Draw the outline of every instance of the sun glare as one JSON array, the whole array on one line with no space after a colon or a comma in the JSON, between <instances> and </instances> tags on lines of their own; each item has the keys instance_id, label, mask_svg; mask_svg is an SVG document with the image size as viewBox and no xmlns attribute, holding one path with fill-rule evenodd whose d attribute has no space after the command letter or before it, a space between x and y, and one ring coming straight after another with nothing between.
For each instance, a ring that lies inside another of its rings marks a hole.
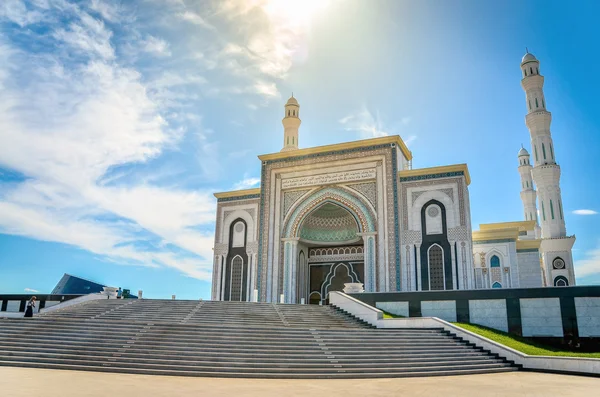
<instances>
[{"instance_id":1,"label":"sun glare","mask_svg":"<svg viewBox=\"0 0 600 397\"><path fill-rule=\"evenodd\" d=\"M263 8L268 15L272 18L280 18L282 23L283 22L297 26L308 25L313 17L324 9L329 5L330 1L326 0L301 0L297 1L293 0L269 0L264 4Z\"/></svg>"}]
</instances>

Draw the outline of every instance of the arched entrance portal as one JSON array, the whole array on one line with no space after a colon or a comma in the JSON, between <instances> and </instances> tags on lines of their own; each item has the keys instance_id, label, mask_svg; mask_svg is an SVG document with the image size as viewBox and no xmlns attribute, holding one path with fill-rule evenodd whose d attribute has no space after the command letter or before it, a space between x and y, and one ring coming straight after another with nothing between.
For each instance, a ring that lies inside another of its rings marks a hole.
<instances>
[{"instance_id":1,"label":"arched entrance portal","mask_svg":"<svg viewBox=\"0 0 600 397\"><path fill-rule=\"evenodd\" d=\"M346 282L357 282L365 284L365 291L375 291L375 244L374 217L361 201L356 197L344 197L340 194L348 193L330 188L320 192L297 207L291 216L287 218L284 224L286 237L282 239L284 244L283 265L284 270L283 287L284 300L288 303L325 303L330 291L342 291Z\"/></svg>"}]
</instances>

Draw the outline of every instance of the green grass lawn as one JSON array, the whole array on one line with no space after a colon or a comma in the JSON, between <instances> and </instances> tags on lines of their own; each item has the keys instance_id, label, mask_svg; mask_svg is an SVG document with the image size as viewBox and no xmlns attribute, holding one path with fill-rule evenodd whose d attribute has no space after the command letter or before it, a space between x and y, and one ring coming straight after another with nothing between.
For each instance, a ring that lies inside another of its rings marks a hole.
<instances>
[{"instance_id":1,"label":"green grass lawn","mask_svg":"<svg viewBox=\"0 0 600 397\"><path fill-rule=\"evenodd\" d=\"M405 318L404 316L398 315L393 314L380 309L383 313L383 319L403 318Z\"/></svg>"},{"instance_id":2,"label":"green grass lawn","mask_svg":"<svg viewBox=\"0 0 600 397\"><path fill-rule=\"evenodd\" d=\"M455 325L492 340L529 355L558 356L571 357L594 358L600 358L600 352L596 353L583 353L560 350L555 348L541 345L534 343L524 338L512 335L507 333L482 326L464 323L454 323Z\"/></svg>"}]
</instances>

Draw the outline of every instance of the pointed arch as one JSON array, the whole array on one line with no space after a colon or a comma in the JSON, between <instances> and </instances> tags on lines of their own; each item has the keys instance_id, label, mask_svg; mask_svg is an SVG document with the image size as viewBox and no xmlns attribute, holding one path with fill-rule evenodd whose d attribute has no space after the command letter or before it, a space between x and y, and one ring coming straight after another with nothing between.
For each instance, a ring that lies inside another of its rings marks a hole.
<instances>
[{"instance_id":1,"label":"pointed arch","mask_svg":"<svg viewBox=\"0 0 600 397\"><path fill-rule=\"evenodd\" d=\"M330 203L341 207L347 210L356 220L359 228L359 232L375 232L376 218L367 205L361 198L351 194L347 191L338 187L328 187L316 191L302 201L288 214L284 220L283 237L299 237L300 226L306 217L314 211L326 203Z\"/></svg>"},{"instance_id":2,"label":"pointed arch","mask_svg":"<svg viewBox=\"0 0 600 397\"><path fill-rule=\"evenodd\" d=\"M436 243L430 246L427 251L428 268L429 280L429 290L445 290L446 281L446 277L444 269L444 250L442 246Z\"/></svg>"}]
</instances>

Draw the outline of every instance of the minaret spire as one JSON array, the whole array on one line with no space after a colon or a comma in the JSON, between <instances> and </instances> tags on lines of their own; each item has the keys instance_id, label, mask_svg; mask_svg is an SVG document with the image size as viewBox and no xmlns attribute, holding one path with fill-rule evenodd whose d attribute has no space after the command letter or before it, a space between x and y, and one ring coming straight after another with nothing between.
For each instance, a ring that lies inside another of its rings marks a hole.
<instances>
[{"instance_id":1,"label":"minaret spire","mask_svg":"<svg viewBox=\"0 0 600 397\"><path fill-rule=\"evenodd\" d=\"M292 96L290 97L285 105L285 113L282 122L284 129L284 145L281 151L289 151L298 149L298 132L301 121L299 118L299 107L298 101L294 97L292 91Z\"/></svg>"},{"instance_id":2,"label":"minaret spire","mask_svg":"<svg viewBox=\"0 0 600 397\"><path fill-rule=\"evenodd\" d=\"M574 236L567 237L560 184L561 169L556 160L553 142L550 130L552 115L547 111L543 89L544 78L539 71L539 62L533 54L527 52L522 59L521 66L522 77L521 84L526 96L526 104L528 112L525 118L526 125L530 132L533 161L531 176L536 187L539 204L539 218L542 242L540 250L545 270L545 284L550 286L575 285L575 279L573 270L572 247L575 241Z\"/></svg>"},{"instance_id":3,"label":"minaret spire","mask_svg":"<svg viewBox=\"0 0 600 397\"><path fill-rule=\"evenodd\" d=\"M532 171L532 167L530 163L530 155L522 145L521 149L518 154L519 167L518 168L521 179L521 199L523 203L524 211L524 217L526 221L535 220L537 226L538 220L536 198L537 197L531 172Z\"/></svg>"}]
</instances>

